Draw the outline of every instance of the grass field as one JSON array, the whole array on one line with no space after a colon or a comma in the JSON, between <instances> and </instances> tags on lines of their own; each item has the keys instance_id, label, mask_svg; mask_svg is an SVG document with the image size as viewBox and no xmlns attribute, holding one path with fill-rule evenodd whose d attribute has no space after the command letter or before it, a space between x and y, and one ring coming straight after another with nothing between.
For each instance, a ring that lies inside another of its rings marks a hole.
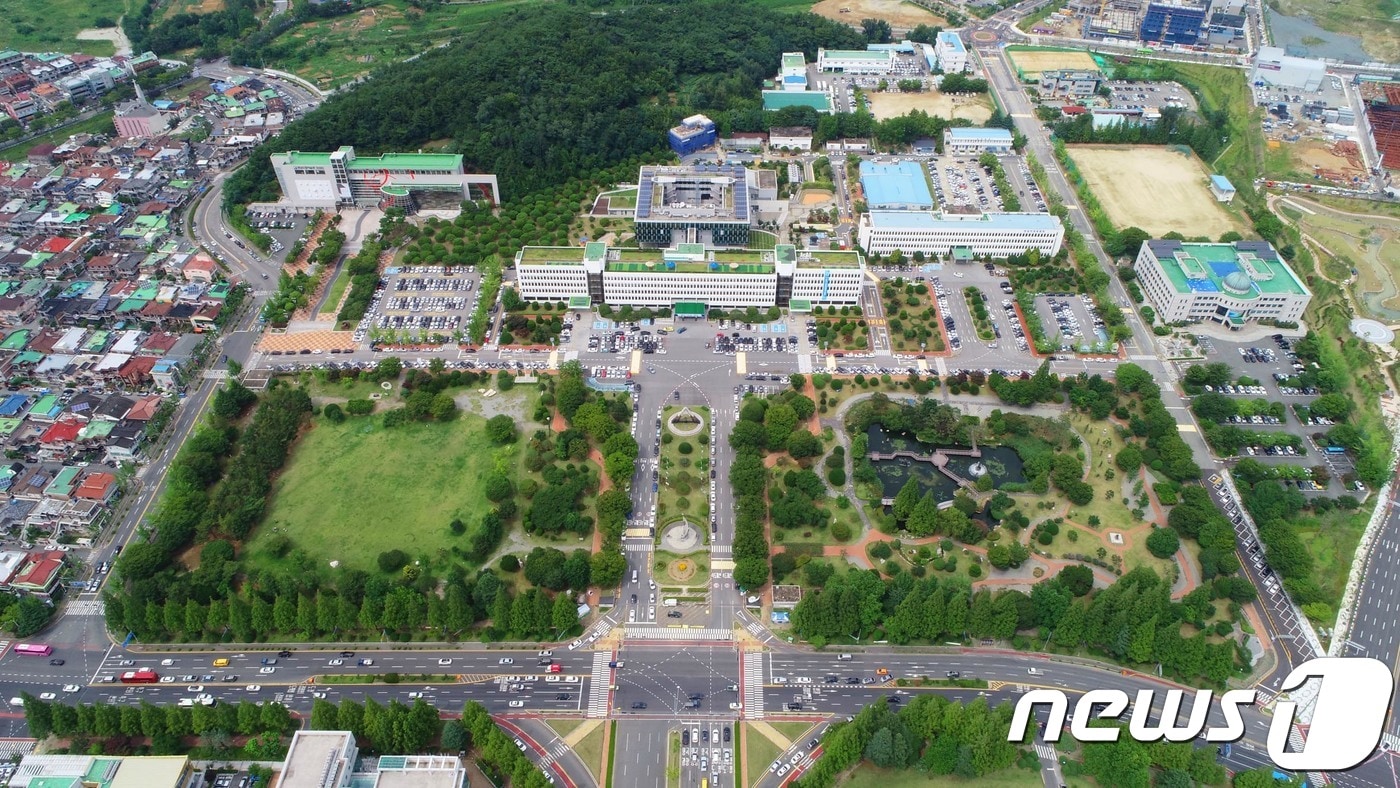
<instances>
[{"instance_id":1,"label":"grass field","mask_svg":"<svg viewBox=\"0 0 1400 788\"><path fill-rule=\"evenodd\" d=\"M32 52L55 51L71 53L80 52L96 55L113 55L115 48L111 42L100 40L79 40L74 37L78 32L92 27L95 19L102 17L115 21L126 12L126 0L6 0L0 7L0 41L6 47Z\"/></svg>"},{"instance_id":2,"label":"grass field","mask_svg":"<svg viewBox=\"0 0 1400 788\"><path fill-rule=\"evenodd\" d=\"M1298 518L1298 534L1313 557L1317 568L1314 578L1327 594L1328 600L1335 610L1341 599L1348 577L1350 567L1368 518L1368 512L1364 509L1359 513L1347 513L1335 510L1321 517ZM1318 622L1330 627L1333 623L1329 616L1327 621Z\"/></svg>"},{"instance_id":3,"label":"grass field","mask_svg":"<svg viewBox=\"0 0 1400 788\"><path fill-rule=\"evenodd\" d=\"M769 725L791 741L795 741L799 737L807 731L811 729L812 724L807 722L770 722Z\"/></svg>"},{"instance_id":4,"label":"grass field","mask_svg":"<svg viewBox=\"0 0 1400 788\"><path fill-rule=\"evenodd\" d=\"M1400 259L1400 220L1377 215L1352 216L1300 197L1289 196L1282 201L1283 211L1309 236L1322 245L1329 254L1323 258L1324 272L1337 279L1347 277L1353 268L1359 271L1352 289L1367 316L1389 323L1400 321L1400 269L1394 263ZM1336 271L1326 268L1327 256L1336 260Z\"/></svg>"},{"instance_id":5,"label":"grass field","mask_svg":"<svg viewBox=\"0 0 1400 788\"><path fill-rule=\"evenodd\" d=\"M672 434L670 443L663 441L661 446L659 492L657 510L658 524L664 524L683 514L707 534L709 510L708 448L699 442L700 435L708 435L711 417L709 408L695 407L690 409L704 421L700 433L687 437ZM668 420L682 409L675 407L668 407L663 410L661 417L664 432L669 432ZM692 451L688 454L680 453L681 444L690 444ZM683 432L687 429L685 425L681 425Z\"/></svg>"},{"instance_id":6,"label":"grass field","mask_svg":"<svg viewBox=\"0 0 1400 788\"><path fill-rule=\"evenodd\" d=\"M44 134L0 151L0 161L15 162L26 158L29 149L41 143L57 144L64 141L70 136L80 133L114 133L114 127L111 112L105 112L73 125Z\"/></svg>"},{"instance_id":7,"label":"grass field","mask_svg":"<svg viewBox=\"0 0 1400 788\"><path fill-rule=\"evenodd\" d=\"M842 783L843 788L1037 788L1044 785L1039 772L1012 768L978 779L965 779L949 776L934 776L915 770L896 771L876 768L868 763L864 763L854 771L849 779Z\"/></svg>"},{"instance_id":8,"label":"grass field","mask_svg":"<svg viewBox=\"0 0 1400 788\"><path fill-rule=\"evenodd\" d=\"M249 552L255 562L277 560L260 547L276 534L290 537L294 550L302 549L319 561L338 560L343 566L374 571L377 554L397 547L413 555L434 557L465 538L451 535L447 524L458 516L473 528L490 505L476 483L493 468L493 457L505 450L511 468L518 462L518 448L495 449L484 436L484 419L465 413L449 424L417 423L386 430L378 418L352 418L337 426L319 418L294 448L287 467L275 484L264 522L255 533Z\"/></svg>"},{"instance_id":9,"label":"grass field","mask_svg":"<svg viewBox=\"0 0 1400 788\"><path fill-rule=\"evenodd\" d=\"M602 746L607 726L613 724L609 721L605 721L587 734L572 748L597 781L600 773Z\"/></svg>"},{"instance_id":10,"label":"grass field","mask_svg":"<svg viewBox=\"0 0 1400 788\"><path fill-rule=\"evenodd\" d=\"M1005 49L1014 66L1025 80L1039 81L1041 71L1061 69L1099 71L1098 65L1087 51L1079 50L1041 49L1010 46Z\"/></svg>"},{"instance_id":11,"label":"grass field","mask_svg":"<svg viewBox=\"0 0 1400 788\"><path fill-rule=\"evenodd\" d=\"M840 22L855 25L865 18L878 18L889 22L895 30L908 30L920 24L935 26L947 26L947 20L918 5L900 0L821 0L810 7L812 13Z\"/></svg>"},{"instance_id":12,"label":"grass field","mask_svg":"<svg viewBox=\"0 0 1400 788\"><path fill-rule=\"evenodd\" d=\"M1116 227L1136 226L1156 237L1175 230L1189 237L1203 236L1217 237L1230 230L1243 232L1246 228L1217 202L1208 188L1208 171L1196 156L1176 152L1166 147L1147 145L1068 145L1071 157Z\"/></svg>"},{"instance_id":13,"label":"grass field","mask_svg":"<svg viewBox=\"0 0 1400 788\"><path fill-rule=\"evenodd\" d=\"M586 722L580 719L552 718L546 720L546 724L560 736L564 737L577 728Z\"/></svg>"},{"instance_id":14,"label":"grass field","mask_svg":"<svg viewBox=\"0 0 1400 788\"><path fill-rule=\"evenodd\" d=\"M774 743L761 733L755 730L749 724L742 724L741 728L745 737L745 786L755 785L768 771L769 765L777 758L781 751Z\"/></svg>"},{"instance_id":15,"label":"grass field","mask_svg":"<svg viewBox=\"0 0 1400 788\"><path fill-rule=\"evenodd\" d=\"M334 279L328 289L326 297L319 311L320 314L334 314L338 312L339 303L350 283L351 278L348 265L342 265L337 271Z\"/></svg>"},{"instance_id":16,"label":"grass field","mask_svg":"<svg viewBox=\"0 0 1400 788\"><path fill-rule=\"evenodd\" d=\"M985 95L970 97L954 96L937 92L911 93L870 92L865 94L870 101L872 114L880 120L903 116L914 110L923 110L929 114L949 118L963 118L978 123L984 122L992 116L992 105Z\"/></svg>"},{"instance_id":17,"label":"grass field","mask_svg":"<svg viewBox=\"0 0 1400 788\"><path fill-rule=\"evenodd\" d=\"M323 88L340 84L390 63L397 62L487 24L509 10L527 4L528 0L510 0L468 5L433 4L425 10L410 6L406 0L386 0L352 15L306 23L284 34L278 41L297 43L286 56L265 65L290 71L310 80Z\"/></svg>"}]
</instances>

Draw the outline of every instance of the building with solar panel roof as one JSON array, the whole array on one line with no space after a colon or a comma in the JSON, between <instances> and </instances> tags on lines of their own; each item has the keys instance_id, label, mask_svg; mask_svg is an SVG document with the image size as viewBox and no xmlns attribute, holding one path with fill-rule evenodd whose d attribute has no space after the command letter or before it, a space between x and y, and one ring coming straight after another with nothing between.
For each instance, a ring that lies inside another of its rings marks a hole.
<instances>
[{"instance_id":1,"label":"building with solar panel roof","mask_svg":"<svg viewBox=\"0 0 1400 788\"><path fill-rule=\"evenodd\" d=\"M709 248L744 248L750 244L750 227L755 219L751 205L756 199L757 183L755 174L741 165L702 164L693 166L643 166L640 171L635 212L635 231L638 244L645 248L669 248L684 244L699 244Z\"/></svg>"}]
</instances>

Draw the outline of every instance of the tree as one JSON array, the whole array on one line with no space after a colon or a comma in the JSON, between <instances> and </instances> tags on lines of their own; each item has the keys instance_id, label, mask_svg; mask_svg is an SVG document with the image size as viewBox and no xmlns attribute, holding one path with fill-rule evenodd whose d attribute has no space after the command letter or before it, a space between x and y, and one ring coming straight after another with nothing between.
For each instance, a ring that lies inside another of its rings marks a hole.
<instances>
[{"instance_id":1,"label":"tree","mask_svg":"<svg viewBox=\"0 0 1400 788\"><path fill-rule=\"evenodd\" d=\"M787 452L795 459L802 459L820 455L823 449L820 439L803 429L793 431L790 435L787 442Z\"/></svg>"},{"instance_id":2,"label":"tree","mask_svg":"<svg viewBox=\"0 0 1400 788\"><path fill-rule=\"evenodd\" d=\"M606 549L593 555L591 559L591 574L593 583L600 588L612 588L617 586L621 581L627 567L626 558L616 551Z\"/></svg>"},{"instance_id":3,"label":"tree","mask_svg":"<svg viewBox=\"0 0 1400 788\"><path fill-rule=\"evenodd\" d=\"M1155 557L1165 559L1174 555L1179 549L1180 541L1176 532L1170 528L1154 528L1146 541L1147 548Z\"/></svg>"},{"instance_id":4,"label":"tree","mask_svg":"<svg viewBox=\"0 0 1400 788\"><path fill-rule=\"evenodd\" d=\"M514 442L517 434L515 422L509 416L502 414L493 417L487 421L485 429L488 438L497 445L502 445Z\"/></svg>"},{"instance_id":5,"label":"tree","mask_svg":"<svg viewBox=\"0 0 1400 788\"><path fill-rule=\"evenodd\" d=\"M556 595L553 606L552 619L552 625L557 634L562 634L574 626L578 620L576 605L569 595L562 593Z\"/></svg>"}]
</instances>

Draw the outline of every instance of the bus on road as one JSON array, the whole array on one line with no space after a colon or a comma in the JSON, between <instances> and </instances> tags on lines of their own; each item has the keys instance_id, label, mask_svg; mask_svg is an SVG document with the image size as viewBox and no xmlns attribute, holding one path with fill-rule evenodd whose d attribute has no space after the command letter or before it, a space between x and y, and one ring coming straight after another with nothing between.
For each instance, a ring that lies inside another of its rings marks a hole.
<instances>
[{"instance_id":1,"label":"bus on road","mask_svg":"<svg viewBox=\"0 0 1400 788\"><path fill-rule=\"evenodd\" d=\"M47 656L53 653L53 649L50 645L36 644L18 644L13 649L15 653L23 655L36 656Z\"/></svg>"},{"instance_id":2,"label":"bus on road","mask_svg":"<svg viewBox=\"0 0 1400 788\"><path fill-rule=\"evenodd\" d=\"M159 678L158 674L154 670L147 668L143 668L133 671L128 671L121 674L120 681L125 684L153 684L158 682Z\"/></svg>"}]
</instances>

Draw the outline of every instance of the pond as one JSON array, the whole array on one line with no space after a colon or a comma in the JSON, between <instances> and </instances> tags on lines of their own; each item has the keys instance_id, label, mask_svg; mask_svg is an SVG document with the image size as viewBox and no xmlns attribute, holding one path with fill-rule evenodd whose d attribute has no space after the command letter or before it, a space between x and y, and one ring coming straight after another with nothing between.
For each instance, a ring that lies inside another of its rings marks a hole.
<instances>
[{"instance_id":1,"label":"pond","mask_svg":"<svg viewBox=\"0 0 1400 788\"><path fill-rule=\"evenodd\" d=\"M902 457L871 461L881 481L884 498L894 497L910 478L916 479L921 490L933 492L936 499L940 501L952 499L958 488L958 484L928 461ZM998 488L1003 484L1025 482L1022 460L1013 449L1003 446L979 446L981 458L952 454L947 455L946 467L953 473L971 481L976 479L971 466L980 463L984 465ZM930 456L940 448L955 450L971 447L943 446L923 443L907 435L885 432L878 423L868 430L869 451L873 453L912 452L922 456Z\"/></svg>"}]
</instances>

